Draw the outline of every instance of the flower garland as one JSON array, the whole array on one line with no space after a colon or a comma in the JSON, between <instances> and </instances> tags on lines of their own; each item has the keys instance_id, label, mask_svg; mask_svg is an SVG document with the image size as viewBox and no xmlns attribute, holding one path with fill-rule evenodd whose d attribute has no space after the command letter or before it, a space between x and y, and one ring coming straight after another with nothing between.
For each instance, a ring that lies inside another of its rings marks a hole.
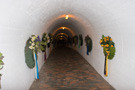
<instances>
[{"instance_id":1,"label":"flower garland","mask_svg":"<svg viewBox=\"0 0 135 90\"><path fill-rule=\"evenodd\" d=\"M49 40L49 36L45 33L43 33L42 39L42 43L44 43L44 45L42 45L44 49L44 50L41 51L44 52L45 52L47 44Z\"/></svg>"},{"instance_id":2,"label":"flower garland","mask_svg":"<svg viewBox=\"0 0 135 90\"><path fill-rule=\"evenodd\" d=\"M44 45L42 45L44 49L44 50L41 51L44 52L44 59L46 62L46 47L49 40L49 36L45 33L43 33L42 39L42 43L43 41Z\"/></svg>"},{"instance_id":3,"label":"flower garland","mask_svg":"<svg viewBox=\"0 0 135 90\"><path fill-rule=\"evenodd\" d=\"M111 37L110 36L104 37L106 36L102 35L102 39L100 40L100 44L103 48L104 53L105 57L107 54L108 58L109 59L113 59L113 58L115 54L115 46L114 42L113 42Z\"/></svg>"},{"instance_id":4,"label":"flower garland","mask_svg":"<svg viewBox=\"0 0 135 90\"><path fill-rule=\"evenodd\" d=\"M32 45L29 43L31 40L31 38L29 38L26 43L25 50L25 61L28 67L31 69L35 67L35 63L34 59L33 50L32 51L29 47ZM31 48L32 48L32 47L31 46Z\"/></svg>"},{"instance_id":5,"label":"flower garland","mask_svg":"<svg viewBox=\"0 0 135 90\"><path fill-rule=\"evenodd\" d=\"M87 35L85 38L86 45L87 49L87 54L88 56L90 51L91 53L92 48L92 39Z\"/></svg>"},{"instance_id":6,"label":"flower garland","mask_svg":"<svg viewBox=\"0 0 135 90\"><path fill-rule=\"evenodd\" d=\"M45 45L45 43L41 41L40 40L39 36L35 35L32 35L31 37L31 41L29 43L32 45L28 47L33 51L33 52L35 56L34 58L35 58L36 67L35 68L35 78L38 79L39 79L39 73L38 66L37 57L37 53L44 50L43 45Z\"/></svg>"},{"instance_id":7,"label":"flower garland","mask_svg":"<svg viewBox=\"0 0 135 90\"><path fill-rule=\"evenodd\" d=\"M75 48L78 43L78 36L76 34L73 38L73 41Z\"/></svg>"},{"instance_id":8,"label":"flower garland","mask_svg":"<svg viewBox=\"0 0 135 90\"><path fill-rule=\"evenodd\" d=\"M0 71L2 69L4 64L2 60L4 57L2 53L0 51ZM3 75L1 74L0 74L1 77Z\"/></svg>"},{"instance_id":9,"label":"flower garland","mask_svg":"<svg viewBox=\"0 0 135 90\"><path fill-rule=\"evenodd\" d=\"M71 47L72 45L73 41L72 43L73 40L71 39L74 39L68 36L68 42Z\"/></svg>"},{"instance_id":10,"label":"flower garland","mask_svg":"<svg viewBox=\"0 0 135 90\"><path fill-rule=\"evenodd\" d=\"M53 38L53 37L51 33L48 34L49 37L47 46L48 46L49 49L51 44L52 44Z\"/></svg>"},{"instance_id":11,"label":"flower garland","mask_svg":"<svg viewBox=\"0 0 135 90\"><path fill-rule=\"evenodd\" d=\"M35 35L32 35L31 37L31 41L29 43L32 45L28 47L32 50L34 51L32 52L36 52L36 55L38 51L39 52L43 50L44 50L43 46L41 46L46 44L41 41L40 40L39 36Z\"/></svg>"},{"instance_id":12,"label":"flower garland","mask_svg":"<svg viewBox=\"0 0 135 90\"><path fill-rule=\"evenodd\" d=\"M2 53L0 51L0 71L3 67L4 63L2 60L4 57ZM1 81L0 83L0 90L1 88ZM1 74L0 74L0 77L3 75ZM1 78L0 78L0 79L1 79Z\"/></svg>"},{"instance_id":13,"label":"flower garland","mask_svg":"<svg viewBox=\"0 0 135 90\"><path fill-rule=\"evenodd\" d=\"M79 38L78 42L79 40L78 44L78 48L81 48L79 47L83 45L83 39L81 34L80 33Z\"/></svg>"},{"instance_id":14,"label":"flower garland","mask_svg":"<svg viewBox=\"0 0 135 90\"><path fill-rule=\"evenodd\" d=\"M104 75L107 76L108 76L108 59L113 59L113 58L115 55L115 46L114 42L113 42L111 37L110 36L104 37L106 36L102 35L102 39L100 41L100 45L103 47L103 51L105 56L105 60L104 71Z\"/></svg>"},{"instance_id":15,"label":"flower garland","mask_svg":"<svg viewBox=\"0 0 135 90\"><path fill-rule=\"evenodd\" d=\"M35 66L35 78L38 79L39 79L39 77L38 64L37 60L38 56L37 57L38 53L39 52L45 49L43 47L42 45L46 45L41 41L40 40L39 36L35 35L31 35L31 36L27 41L25 48L25 56L26 60L25 58L26 63L29 68L34 68Z\"/></svg>"}]
</instances>

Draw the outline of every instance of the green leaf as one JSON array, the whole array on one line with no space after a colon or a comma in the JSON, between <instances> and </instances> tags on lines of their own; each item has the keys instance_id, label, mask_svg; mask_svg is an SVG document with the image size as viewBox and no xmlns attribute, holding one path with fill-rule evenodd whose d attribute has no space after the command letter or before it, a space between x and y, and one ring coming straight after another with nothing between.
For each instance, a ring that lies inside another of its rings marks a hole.
<instances>
[{"instance_id":1,"label":"green leaf","mask_svg":"<svg viewBox=\"0 0 135 90\"><path fill-rule=\"evenodd\" d=\"M0 54L0 57L3 56L1 52Z\"/></svg>"},{"instance_id":2,"label":"green leaf","mask_svg":"<svg viewBox=\"0 0 135 90\"><path fill-rule=\"evenodd\" d=\"M104 35L102 35L102 39L104 39Z\"/></svg>"},{"instance_id":3,"label":"green leaf","mask_svg":"<svg viewBox=\"0 0 135 90\"><path fill-rule=\"evenodd\" d=\"M41 50L44 50L43 46L39 46L40 51Z\"/></svg>"},{"instance_id":4,"label":"green leaf","mask_svg":"<svg viewBox=\"0 0 135 90\"><path fill-rule=\"evenodd\" d=\"M110 56L109 54L108 59L113 59L115 55L115 51L116 53L115 48L116 47L110 47Z\"/></svg>"},{"instance_id":5,"label":"green leaf","mask_svg":"<svg viewBox=\"0 0 135 90\"><path fill-rule=\"evenodd\" d=\"M3 63L2 59L1 61L0 59L0 65L4 64Z\"/></svg>"}]
</instances>

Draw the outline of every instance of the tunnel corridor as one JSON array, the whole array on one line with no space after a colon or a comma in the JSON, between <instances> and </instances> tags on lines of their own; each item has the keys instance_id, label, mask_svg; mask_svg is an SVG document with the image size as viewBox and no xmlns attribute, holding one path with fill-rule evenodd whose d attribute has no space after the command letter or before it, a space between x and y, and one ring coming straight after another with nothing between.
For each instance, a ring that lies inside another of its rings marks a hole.
<instances>
[{"instance_id":1,"label":"tunnel corridor","mask_svg":"<svg viewBox=\"0 0 135 90\"><path fill-rule=\"evenodd\" d=\"M93 90L107 89L126 90L135 90L135 48L135 0L0 0L0 66L0 84L1 90L29 90L31 87L31 90L37 89L50 88L54 89L56 88L62 90L71 89L71 88L76 90L81 89L86 89L90 88ZM42 36L46 35L45 38ZM38 74L40 71L40 75Z\"/></svg>"},{"instance_id":2,"label":"tunnel corridor","mask_svg":"<svg viewBox=\"0 0 135 90\"><path fill-rule=\"evenodd\" d=\"M72 49L71 48L63 47L58 47L54 49L48 58L46 62L41 69L40 74L39 72L40 79L35 81L34 82L31 87L30 90L114 90L114 88L102 78L88 62L78 53Z\"/></svg>"}]
</instances>

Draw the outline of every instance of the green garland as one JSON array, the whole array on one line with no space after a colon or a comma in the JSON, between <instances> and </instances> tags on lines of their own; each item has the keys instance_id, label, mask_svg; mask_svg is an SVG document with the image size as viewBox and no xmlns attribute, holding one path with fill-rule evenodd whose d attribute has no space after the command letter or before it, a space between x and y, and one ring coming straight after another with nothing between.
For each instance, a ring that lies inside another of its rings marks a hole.
<instances>
[{"instance_id":1,"label":"green garland","mask_svg":"<svg viewBox=\"0 0 135 90\"><path fill-rule=\"evenodd\" d=\"M31 38L29 38L26 43L25 50L25 61L28 67L32 69L33 67L34 69L35 63L33 54L33 50L32 50L28 48L32 45L29 43L31 40Z\"/></svg>"},{"instance_id":2,"label":"green garland","mask_svg":"<svg viewBox=\"0 0 135 90\"><path fill-rule=\"evenodd\" d=\"M2 53L0 51L0 71L3 67L4 63L2 60L4 57ZM3 75L1 74L0 74L1 77Z\"/></svg>"},{"instance_id":3,"label":"green garland","mask_svg":"<svg viewBox=\"0 0 135 90\"><path fill-rule=\"evenodd\" d=\"M89 51L90 53L92 49L92 39L87 35L85 38L85 40L87 48L87 55Z\"/></svg>"},{"instance_id":4,"label":"green garland","mask_svg":"<svg viewBox=\"0 0 135 90\"><path fill-rule=\"evenodd\" d=\"M106 37L103 35L102 34L102 39L100 40L100 44L103 48L103 52L105 56L108 55L108 59L113 59L113 58L115 55L116 50L115 49L115 43L113 42L111 37L110 36Z\"/></svg>"},{"instance_id":5,"label":"green garland","mask_svg":"<svg viewBox=\"0 0 135 90\"><path fill-rule=\"evenodd\" d=\"M81 34L80 33L79 38L78 47L81 48L79 47L83 45L83 39Z\"/></svg>"},{"instance_id":6,"label":"green garland","mask_svg":"<svg viewBox=\"0 0 135 90\"><path fill-rule=\"evenodd\" d=\"M50 47L50 46L52 43L53 39L53 35L50 33L48 34L49 38L48 44L47 45L49 49Z\"/></svg>"},{"instance_id":7,"label":"green garland","mask_svg":"<svg viewBox=\"0 0 135 90\"><path fill-rule=\"evenodd\" d=\"M38 52L43 51L41 50L45 50L44 49L42 45L45 45L45 43L41 41L40 42L40 37L36 35L31 35L31 37L27 40L25 48L25 61L28 67L30 68L34 68L35 64L34 57L34 52L36 55L38 59Z\"/></svg>"},{"instance_id":8,"label":"green garland","mask_svg":"<svg viewBox=\"0 0 135 90\"><path fill-rule=\"evenodd\" d=\"M46 48L49 38L46 33L43 33L42 39L42 43L45 43L41 46L43 46L44 50L41 51L44 52L45 52Z\"/></svg>"},{"instance_id":9,"label":"green garland","mask_svg":"<svg viewBox=\"0 0 135 90\"><path fill-rule=\"evenodd\" d=\"M73 42L75 46L75 48L78 43L78 36L76 34L73 38Z\"/></svg>"}]
</instances>

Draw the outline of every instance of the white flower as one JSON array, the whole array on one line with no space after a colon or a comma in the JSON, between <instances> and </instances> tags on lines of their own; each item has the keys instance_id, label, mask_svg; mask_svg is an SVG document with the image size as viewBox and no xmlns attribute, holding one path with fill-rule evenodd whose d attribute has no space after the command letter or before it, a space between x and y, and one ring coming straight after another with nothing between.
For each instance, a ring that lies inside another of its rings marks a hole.
<instances>
[{"instance_id":1,"label":"white flower","mask_svg":"<svg viewBox=\"0 0 135 90\"><path fill-rule=\"evenodd\" d=\"M35 47L33 47L33 50L35 50Z\"/></svg>"},{"instance_id":2,"label":"white flower","mask_svg":"<svg viewBox=\"0 0 135 90\"><path fill-rule=\"evenodd\" d=\"M36 39L36 37L34 35L31 39L31 41L35 41Z\"/></svg>"},{"instance_id":3,"label":"white flower","mask_svg":"<svg viewBox=\"0 0 135 90\"><path fill-rule=\"evenodd\" d=\"M33 49L33 46L29 46L30 49Z\"/></svg>"},{"instance_id":4,"label":"white flower","mask_svg":"<svg viewBox=\"0 0 135 90\"><path fill-rule=\"evenodd\" d=\"M34 43L30 44L33 46L36 44Z\"/></svg>"},{"instance_id":5,"label":"white flower","mask_svg":"<svg viewBox=\"0 0 135 90\"><path fill-rule=\"evenodd\" d=\"M35 46L38 47L38 45Z\"/></svg>"},{"instance_id":6,"label":"white flower","mask_svg":"<svg viewBox=\"0 0 135 90\"><path fill-rule=\"evenodd\" d=\"M33 38L31 39L32 43L35 39Z\"/></svg>"}]
</instances>

